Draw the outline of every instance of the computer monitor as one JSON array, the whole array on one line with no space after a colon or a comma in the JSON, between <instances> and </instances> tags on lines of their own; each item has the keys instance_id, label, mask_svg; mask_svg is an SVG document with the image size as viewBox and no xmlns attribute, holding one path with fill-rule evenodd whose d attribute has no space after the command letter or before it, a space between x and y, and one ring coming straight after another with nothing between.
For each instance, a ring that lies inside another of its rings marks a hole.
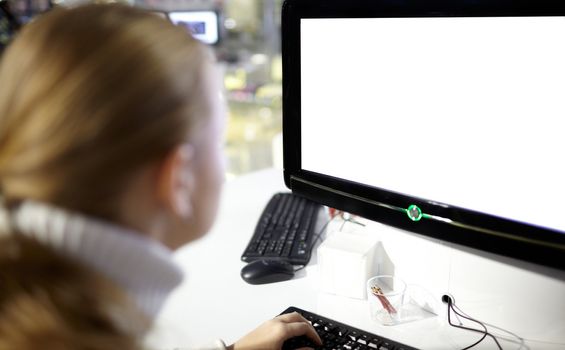
<instances>
[{"instance_id":1,"label":"computer monitor","mask_svg":"<svg viewBox=\"0 0 565 350\"><path fill-rule=\"evenodd\" d=\"M219 43L219 21L217 12L209 10L204 11L173 11L168 13L168 17L172 23L183 27L197 39L207 44L213 45Z\"/></svg>"},{"instance_id":2,"label":"computer monitor","mask_svg":"<svg viewBox=\"0 0 565 350\"><path fill-rule=\"evenodd\" d=\"M324 204L422 235L559 269L565 269L565 204L565 138L563 126L565 111L565 2L478 0L471 1L317 0L286 0L282 13L284 174L286 185L293 191Z\"/></svg>"}]
</instances>

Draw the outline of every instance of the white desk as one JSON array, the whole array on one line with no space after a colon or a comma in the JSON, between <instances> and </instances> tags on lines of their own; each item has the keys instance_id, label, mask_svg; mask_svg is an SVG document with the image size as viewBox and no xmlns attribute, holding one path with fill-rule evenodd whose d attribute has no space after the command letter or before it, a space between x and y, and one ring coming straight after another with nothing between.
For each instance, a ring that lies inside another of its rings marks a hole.
<instances>
[{"instance_id":1,"label":"white desk","mask_svg":"<svg viewBox=\"0 0 565 350\"><path fill-rule=\"evenodd\" d=\"M159 328L153 341L164 347L181 346L206 343L218 337L232 343L264 321L278 314L289 306L296 306L380 335L423 349L461 349L479 339L480 335L452 328L448 325L444 314L418 321L390 327L380 326L369 319L366 301L326 294L318 292L316 257L293 280L265 285L249 285L240 278L240 270L244 265L240 257L253 232L257 219L273 193L287 190L284 185L281 171L272 169L244 176L226 183L218 219L211 232L201 240L179 250L176 255L186 274L185 282L173 294L164 308L158 321ZM543 340L547 342L527 341L523 347L501 339L503 349L565 349L565 273L557 272L551 277L534 273L453 248L447 244L375 224L375 232L379 237L390 260L388 267L394 267L395 273L410 283L426 287L436 296L448 292L455 296L458 305L471 316L511 331L525 338ZM496 349L493 341L487 337L477 349Z\"/></svg>"}]
</instances>

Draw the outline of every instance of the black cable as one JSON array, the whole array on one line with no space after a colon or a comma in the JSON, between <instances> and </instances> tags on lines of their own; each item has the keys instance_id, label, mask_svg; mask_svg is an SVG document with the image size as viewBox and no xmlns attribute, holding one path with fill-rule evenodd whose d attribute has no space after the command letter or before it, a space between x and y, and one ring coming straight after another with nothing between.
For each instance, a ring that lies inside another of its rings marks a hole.
<instances>
[{"instance_id":1,"label":"black cable","mask_svg":"<svg viewBox=\"0 0 565 350\"><path fill-rule=\"evenodd\" d=\"M521 347L526 345L525 344L525 339L519 336L514 333L496 326L488 323L486 322L481 322L483 325L491 327L497 329L506 333L512 336L517 339L519 340L517 341L512 339L501 335L500 334L495 336L494 334L489 332L489 333L498 338L501 338L510 342L512 342L520 345ZM453 309L459 311L458 315L462 314L463 315L469 317L471 317L462 310L454 303L452 305Z\"/></svg>"},{"instance_id":2,"label":"black cable","mask_svg":"<svg viewBox=\"0 0 565 350\"><path fill-rule=\"evenodd\" d=\"M451 300L448 300L448 322L451 326L467 330L472 331L483 333L483 335L481 339L471 345L464 348L461 350L466 350L471 348L477 345L485 339L487 334L486 327L484 332L481 331L476 329L467 327L460 325L456 325L451 322L451 318L450 316L453 309L451 304Z\"/></svg>"},{"instance_id":3,"label":"black cable","mask_svg":"<svg viewBox=\"0 0 565 350\"><path fill-rule=\"evenodd\" d=\"M463 314L463 312L459 313L455 308L452 300L450 296L445 296L441 299L448 304L448 323L452 326L456 328L464 329L470 331L477 332L483 334L483 335L479 340L472 344L462 349L462 350L466 350L471 348L479 344L485 339L487 335L491 337L495 342L500 350L503 350L497 339L493 335L489 333L487 327L483 323L468 316ZM457 325L451 322L451 311L453 311L455 315L476 323L480 324L484 330L475 329L475 328L466 327L462 325Z\"/></svg>"},{"instance_id":4,"label":"black cable","mask_svg":"<svg viewBox=\"0 0 565 350\"><path fill-rule=\"evenodd\" d=\"M484 337L489 336L493 339L499 349L502 350L502 348L497 339L489 332L488 331L487 327L481 322L457 312L457 311L452 304L451 308L454 313L459 316L466 319L477 323L481 325L484 329L484 333L485 333L483 338L484 340ZM481 332L480 330L476 330L474 331Z\"/></svg>"}]
</instances>

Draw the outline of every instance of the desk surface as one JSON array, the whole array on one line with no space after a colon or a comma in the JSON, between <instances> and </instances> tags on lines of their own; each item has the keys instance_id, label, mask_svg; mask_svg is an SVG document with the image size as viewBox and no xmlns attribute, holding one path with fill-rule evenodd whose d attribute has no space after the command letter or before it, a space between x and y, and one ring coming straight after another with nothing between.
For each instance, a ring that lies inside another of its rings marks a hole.
<instances>
[{"instance_id":1,"label":"desk surface","mask_svg":"<svg viewBox=\"0 0 565 350\"><path fill-rule=\"evenodd\" d=\"M265 285L249 285L240 278L240 270L244 265L240 257L254 229L257 220L267 202L275 192L286 191L280 170L270 169L237 178L226 183L217 222L210 233L202 239L178 250L175 257L186 273L185 281L173 294L165 306L157 322L157 329L151 342L163 347L187 346L206 343L218 338L232 343L264 321L273 317L291 305L311 311L350 325L423 349L459 349L474 343L481 335L455 329L448 325L444 314L413 322L390 327L378 325L369 318L366 301L337 296L318 292L318 273L315 255L307 267L299 272L293 280ZM541 340L545 342L527 341L521 348L519 344L502 340L503 349L565 349L565 314L561 311L535 323L523 328L532 331L528 334L520 333L523 338ZM552 302L540 301L541 305L549 309L565 310L565 282L561 279L543 279L550 289L558 289L552 295L557 298ZM497 321L496 317L487 319L475 316L472 303L462 308L468 313L490 323ZM488 337L477 349L495 349L494 343ZM526 306L534 312L539 309L527 299L523 299ZM448 288L451 281L441 281L450 293L458 288ZM516 333L516 328L509 329L508 324L494 324ZM500 312L505 313L505 308L499 308Z\"/></svg>"}]
</instances>

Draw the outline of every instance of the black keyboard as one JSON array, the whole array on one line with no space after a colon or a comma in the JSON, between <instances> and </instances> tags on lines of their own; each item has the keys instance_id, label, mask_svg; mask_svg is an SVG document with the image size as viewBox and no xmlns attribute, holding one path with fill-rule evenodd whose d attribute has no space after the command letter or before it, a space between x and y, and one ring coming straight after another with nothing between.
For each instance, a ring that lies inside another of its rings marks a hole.
<instances>
[{"instance_id":1,"label":"black keyboard","mask_svg":"<svg viewBox=\"0 0 565 350\"><path fill-rule=\"evenodd\" d=\"M296 311L306 318L313 326L323 341L323 345L319 346L305 336L291 338L284 343L282 349L287 350L295 349L303 347L311 347L317 350L415 350L417 349L365 331L360 330L355 328L324 317L295 307L290 307L281 314L291 313Z\"/></svg>"},{"instance_id":2,"label":"black keyboard","mask_svg":"<svg viewBox=\"0 0 565 350\"><path fill-rule=\"evenodd\" d=\"M310 259L313 243L314 232L319 211L321 205L291 193L277 193L269 201L257 223L254 233L241 258L244 261L249 262L260 259L281 259L289 262L294 265L306 265Z\"/></svg>"}]
</instances>

